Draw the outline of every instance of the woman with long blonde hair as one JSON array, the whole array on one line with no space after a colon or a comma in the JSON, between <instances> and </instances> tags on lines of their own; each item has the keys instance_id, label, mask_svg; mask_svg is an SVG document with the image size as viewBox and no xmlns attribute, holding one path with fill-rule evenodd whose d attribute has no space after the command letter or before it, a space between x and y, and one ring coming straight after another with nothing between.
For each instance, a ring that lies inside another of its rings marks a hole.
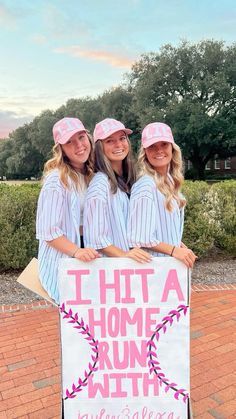
<instances>
[{"instance_id":1,"label":"woman with long blonde hair","mask_svg":"<svg viewBox=\"0 0 236 419\"><path fill-rule=\"evenodd\" d=\"M46 162L44 169L43 184L38 201L36 225L36 236L39 241L39 249L38 253L39 267L39 274L41 282L51 298L52 298L59 304L58 281L58 266L60 258L65 257L72 257L84 261L90 261L99 256L96 250L89 248L83 248L83 212L84 200L87 186L93 174L93 153L91 140L82 122L76 118L63 118L56 123L53 128L53 137L55 142L52 159Z\"/></svg>"},{"instance_id":2,"label":"woman with long blonde hair","mask_svg":"<svg viewBox=\"0 0 236 419\"><path fill-rule=\"evenodd\" d=\"M181 150L174 140L170 126L163 123L155 122L147 125L142 132L141 145L138 161L139 169L139 179L134 185L131 192L128 228L128 239L130 247L142 247L154 256L172 256L181 261L187 266L192 268L197 256L181 242L183 232L185 199L181 193L181 186L183 182Z\"/></svg>"}]
</instances>

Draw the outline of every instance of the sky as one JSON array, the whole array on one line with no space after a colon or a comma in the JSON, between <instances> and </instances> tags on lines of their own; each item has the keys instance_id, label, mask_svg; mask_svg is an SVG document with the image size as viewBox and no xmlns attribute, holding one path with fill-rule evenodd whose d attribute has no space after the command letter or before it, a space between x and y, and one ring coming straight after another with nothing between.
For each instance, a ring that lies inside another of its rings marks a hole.
<instances>
[{"instance_id":1,"label":"sky","mask_svg":"<svg viewBox=\"0 0 236 419\"><path fill-rule=\"evenodd\" d=\"M159 50L162 45L169 43L176 46L184 39L194 43L206 39L224 40L227 45L236 41L236 0L67 0L0 0L0 138L6 137L13 130L27 122L31 121L44 110L49 109L54 110L66 103L68 99L90 96L95 97L107 90L124 82L124 75L130 71L132 66L143 54Z\"/></svg>"}]
</instances>

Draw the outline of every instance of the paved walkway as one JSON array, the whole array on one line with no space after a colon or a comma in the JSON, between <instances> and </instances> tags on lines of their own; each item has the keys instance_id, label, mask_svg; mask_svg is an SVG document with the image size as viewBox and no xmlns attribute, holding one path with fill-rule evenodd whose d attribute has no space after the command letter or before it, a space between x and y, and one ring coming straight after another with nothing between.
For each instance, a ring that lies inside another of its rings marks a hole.
<instances>
[{"instance_id":1,"label":"paved walkway","mask_svg":"<svg viewBox=\"0 0 236 419\"><path fill-rule=\"evenodd\" d=\"M34 302L32 307L27 306L13 307L2 306L0 333L0 419L26 418L35 419L60 418L60 353L58 341L58 315L57 310L43 302ZM210 290L205 287L200 289L196 287L192 294L191 311L191 391L192 405L194 417L204 419L212 418L221 419L230 419L236 417L236 399L235 395L236 381L236 290L229 286L228 289Z\"/></svg>"}]
</instances>

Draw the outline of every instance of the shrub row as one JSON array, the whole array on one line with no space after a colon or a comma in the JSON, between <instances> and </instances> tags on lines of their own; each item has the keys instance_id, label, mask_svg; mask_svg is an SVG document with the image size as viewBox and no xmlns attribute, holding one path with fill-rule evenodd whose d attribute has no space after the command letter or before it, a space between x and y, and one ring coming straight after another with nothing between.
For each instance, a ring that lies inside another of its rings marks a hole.
<instances>
[{"instance_id":1,"label":"shrub row","mask_svg":"<svg viewBox=\"0 0 236 419\"><path fill-rule=\"evenodd\" d=\"M236 215L235 211L236 195L236 180L228 180L222 182L216 183L211 186L204 182L198 182L186 181L183 192L187 199L187 204L185 212L185 224L183 241L201 257L206 254L214 244L230 253L236 255ZM33 256L37 256L37 242L35 238L35 218L38 195L40 190L40 185L36 184L16 186L4 184L0 184L0 269L4 270L12 268L17 269L24 268Z\"/></svg>"},{"instance_id":2,"label":"shrub row","mask_svg":"<svg viewBox=\"0 0 236 419\"><path fill-rule=\"evenodd\" d=\"M16 186L4 184L0 184L0 189L0 270L14 268L12 269L24 268L31 259L32 257L37 255L37 242L35 238L35 218L37 202L40 188L39 184L33 185L26 185Z\"/></svg>"},{"instance_id":3,"label":"shrub row","mask_svg":"<svg viewBox=\"0 0 236 419\"><path fill-rule=\"evenodd\" d=\"M214 245L224 250L228 253L236 256L236 210L236 180L227 180L210 185L205 182L195 181L197 182L186 181L184 187L183 192L187 199L187 204L185 212L185 224L183 241L200 257L206 254Z\"/></svg>"}]
</instances>

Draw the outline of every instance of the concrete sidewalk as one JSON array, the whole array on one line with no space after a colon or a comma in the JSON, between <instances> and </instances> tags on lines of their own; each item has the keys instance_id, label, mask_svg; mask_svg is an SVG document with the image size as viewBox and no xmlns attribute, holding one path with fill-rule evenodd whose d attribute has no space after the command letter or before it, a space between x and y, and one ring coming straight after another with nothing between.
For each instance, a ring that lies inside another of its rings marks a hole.
<instances>
[{"instance_id":1,"label":"concrete sidewalk","mask_svg":"<svg viewBox=\"0 0 236 419\"><path fill-rule=\"evenodd\" d=\"M60 418L60 350L58 342L58 311L53 307L48 305L44 300L28 306L23 305L13 307L1 306L0 322L0 419L26 418L35 419ZM236 286L222 286L222 289L213 291L206 287L193 287L191 306L191 395L194 418L209 419L207 418L228 419L236 417L236 399L235 395L236 381Z\"/></svg>"}]
</instances>

